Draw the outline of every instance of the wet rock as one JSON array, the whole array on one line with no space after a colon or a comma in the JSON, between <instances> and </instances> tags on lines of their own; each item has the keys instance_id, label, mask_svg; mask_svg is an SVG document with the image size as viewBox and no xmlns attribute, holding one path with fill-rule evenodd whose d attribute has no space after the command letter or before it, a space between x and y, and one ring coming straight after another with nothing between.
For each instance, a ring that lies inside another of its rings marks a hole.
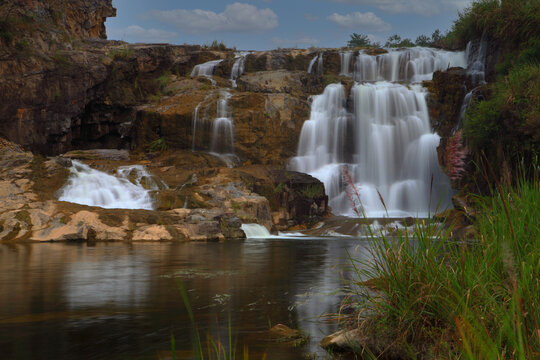
<instances>
[{"instance_id":1,"label":"wet rock","mask_svg":"<svg viewBox=\"0 0 540 360\"><path fill-rule=\"evenodd\" d=\"M362 329L341 330L322 339L320 343L321 347L329 351L338 352L352 352L356 354L366 353L375 355L373 357L394 360L404 359L404 356L407 352L405 347L400 347L398 343L389 335L371 333L366 335Z\"/></svg>"},{"instance_id":2,"label":"wet rock","mask_svg":"<svg viewBox=\"0 0 540 360\"><path fill-rule=\"evenodd\" d=\"M72 162L71 159L60 156L56 157L55 156L54 160L57 164L63 167L68 168L72 166Z\"/></svg>"}]
</instances>

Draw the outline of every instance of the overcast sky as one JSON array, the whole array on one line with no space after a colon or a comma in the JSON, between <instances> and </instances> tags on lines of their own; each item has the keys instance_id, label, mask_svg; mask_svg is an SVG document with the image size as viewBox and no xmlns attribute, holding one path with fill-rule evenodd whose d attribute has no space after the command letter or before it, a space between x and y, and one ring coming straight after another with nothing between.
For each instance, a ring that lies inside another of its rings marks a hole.
<instances>
[{"instance_id":1,"label":"overcast sky","mask_svg":"<svg viewBox=\"0 0 540 360\"><path fill-rule=\"evenodd\" d=\"M122 40L130 42L163 42L177 44L208 44L215 40L222 41L229 47L235 46L240 50L259 50L290 47L306 48L311 46L318 47L338 47L345 46L352 32L367 34L372 40L384 43L390 34L398 34L403 38L408 37L414 41L419 34L431 35L436 28L444 32L449 29L457 16L457 12L470 4L473 0L237 0L199 0L195 1L177 0L113 0L113 4L117 9L117 18L108 18L106 25L109 39Z\"/></svg>"}]
</instances>

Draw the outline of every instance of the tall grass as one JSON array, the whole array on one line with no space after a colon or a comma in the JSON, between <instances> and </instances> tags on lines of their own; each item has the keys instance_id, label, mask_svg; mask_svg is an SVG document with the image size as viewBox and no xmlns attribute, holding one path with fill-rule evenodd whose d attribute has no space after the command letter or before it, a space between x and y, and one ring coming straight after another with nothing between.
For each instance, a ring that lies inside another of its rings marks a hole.
<instances>
[{"instance_id":1,"label":"tall grass","mask_svg":"<svg viewBox=\"0 0 540 360\"><path fill-rule=\"evenodd\" d=\"M177 285L188 314L189 319L193 329L193 340L192 345L193 355L195 360L208 360L212 359L219 360L237 360L237 343L233 336L232 329L231 320L229 316L228 331L228 338L223 342L219 337L217 340L209 334L207 334L204 340L200 335L190 303L188 295L182 283L178 280ZM243 345L241 360L249 360L250 356L248 347ZM172 359L175 360L175 339L173 334L171 334L171 343ZM266 354L263 353L262 360L266 360Z\"/></svg>"},{"instance_id":2,"label":"tall grass","mask_svg":"<svg viewBox=\"0 0 540 360\"><path fill-rule=\"evenodd\" d=\"M454 239L450 228L446 230L431 220L417 221L411 232L405 231L394 238L374 238L371 247L373 261L352 261L358 280L355 285L357 303L356 324L363 333L375 337L394 339L382 345L379 354L399 353L405 358L521 359L534 359L540 357L540 208L540 187L537 175L530 181L521 180L514 188L498 186L497 195L490 198L478 198L479 217L476 226L479 234L474 241L465 242Z\"/></svg>"}]
</instances>

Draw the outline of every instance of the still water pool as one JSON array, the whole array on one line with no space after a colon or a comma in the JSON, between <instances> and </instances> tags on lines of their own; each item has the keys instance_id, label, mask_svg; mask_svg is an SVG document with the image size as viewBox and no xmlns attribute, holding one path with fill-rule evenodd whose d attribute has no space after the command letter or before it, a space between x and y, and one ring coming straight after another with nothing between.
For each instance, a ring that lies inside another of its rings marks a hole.
<instances>
[{"instance_id":1,"label":"still water pool","mask_svg":"<svg viewBox=\"0 0 540 360\"><path fill-rule=\"evenodd\" d=\"M339 291L348 275L341 265L347 263L348 252L359 258L367 256L367 244L364 240L337 238L313 239L279 239L273 238L221 243L101 243L91 246L87 244L54 244L0 245L0 358L9 359L171 359L171 333L176 341L176 359L192 359L193 327L178 288L178 281L186 289L195 319L195 325L203 338L208 334L228 344L230 330L239 350L246 346L252 359L261 359L265 353L267 359L302 359L306 352L325 359L325 352L317 346L321 338L336 330L336 325L321 318L322 314L336 312L343 297ZM301 329L311 337L306 345L293 348L269 339L268 328L279 323Z\"/></svg>"}]
</instances>

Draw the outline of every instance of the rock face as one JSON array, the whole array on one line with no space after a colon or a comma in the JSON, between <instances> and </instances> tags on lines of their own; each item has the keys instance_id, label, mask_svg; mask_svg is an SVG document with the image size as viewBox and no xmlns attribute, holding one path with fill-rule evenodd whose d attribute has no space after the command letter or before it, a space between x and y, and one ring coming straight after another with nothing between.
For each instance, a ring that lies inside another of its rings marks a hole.
<instances>
[{"instance_id":1,"label":"rock face","mask_svg":"<svg viewBox=\"0 0 540 360\"><path fill-rule=\"evenodd\" d=\"M147 166L154 175L169 184L170 188L154 192L156 210L106 209L57 201L60 188L66 183L69 173L65 166L71 166L69 157L87 160L92 166L108 171L133 162L127 159L124 152L112 151L76 151L59 158L47 159L22 150L18 146L2 140L0 151L0 236L0 242L27 241L108 241L116 240L131 241L218 241L245 238L241 227L242 223L258 223L270 229L282 229L300 222L315 222L326 213L326 199L321 183L307 175L284 172L275 173L261 166L233 169L218 167L221 161L208 154L162 154L151 161L138 159L138 164Z\"/></svg>"}]
</instances>

